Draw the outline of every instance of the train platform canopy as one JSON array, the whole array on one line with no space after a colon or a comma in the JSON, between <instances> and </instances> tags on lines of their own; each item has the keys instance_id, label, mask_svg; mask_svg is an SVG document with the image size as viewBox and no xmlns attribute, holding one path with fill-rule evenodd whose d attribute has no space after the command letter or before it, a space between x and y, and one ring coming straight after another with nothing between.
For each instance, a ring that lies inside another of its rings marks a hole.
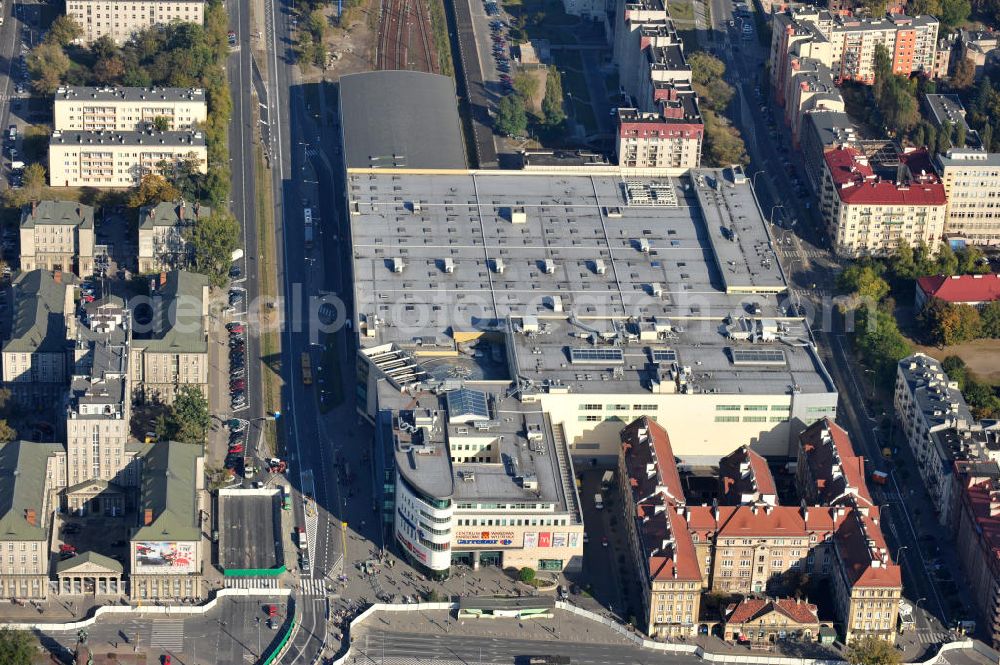
<instances>
[{"instance_id":1,"label":"train platform canopy","mask_svg":"<svg viewBox=\"0 0 1000 665\"><path fill-rule=\"evenodd\" d=\"M468 169L454 83L450 77L415 71L386 70L347 75L340 79L340 101L344 153L347 169Z\"/></svg>"},{"instance_id":2,"label":"train platform canopy","mask_svg":"<svg viewBox=\"0 0 1000 665\"><path fill-rule=\"evenodd\" d=\"M551 617L555 608L555 599L550 596L492 597L483 597L472 596L468 597L459 597L458 617L535 618L544 618Z\"/></svg>"}]
</instances>

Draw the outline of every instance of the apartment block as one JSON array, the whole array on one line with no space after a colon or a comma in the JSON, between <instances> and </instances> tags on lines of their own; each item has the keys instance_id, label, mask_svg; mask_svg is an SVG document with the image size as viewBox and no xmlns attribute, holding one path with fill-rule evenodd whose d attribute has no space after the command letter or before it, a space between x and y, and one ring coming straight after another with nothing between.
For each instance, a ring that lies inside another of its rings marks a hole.
<instances>
[{"instance_id":1,"label":"apartment block","mask_svg":"<svg viewBox=\"0 0 1000 665\"><path fill-rule=\"evenodd\" d=\"M25 408L58 403L69 377L68 342L66 333L73 317L74 306L72 274L35 270L19 273L12 286L12 321L9 335L2 348L3 386L10 390L15 403Z\"/></svg>"},{"instance_id":2,"label":"apartment block","mask_svg":"<svg viewBox=\"0 0 1000 665\"><path fill-rule=\"evenodd\" d=\"M995 648L1000 647L1000 469L995 462L957 462L955 466L955 494L956 498L955 519L955 536L956 550L966 577L967 585L964 590L972 599L989 644Z\"/></svg>"},{"instance_id":3,"label":"apartment block","mask_svg":"<svg viewBox=\"0 0 1000 665\"><path fill-rule=\"evenodd\" d=\"M644 632L652 638L691 636L696 634L703 580L698 554L682 514L684 503L683 490L667 432L651 418L639 418L621 432L622 445L618 468L627 535L634 568L640 576L644 614Z\"/></svg>"},{"instance_id":4,"label":"apartment block","mask_svg":"<svg viewBox=\"0 0 1000 665\"><path fill-rule=\"evenodd\" d=\"M805 115L816 113L845 111L845 103L833 80L829 67L817 59L792 55L786 84L785 105L785 122L791 129L794 146L799 148Z\"/></svg>"},{"instance_id":5,"label":"apartment block","mask_svg":"<svg viewBox=\"0 0 1000 665\"><path fill-rule=\"evenodd\" d=\"M207 119L207 102L204 90L197 88L88 87L87 87L66 86L58 88L54 96L54 129L64 131L110 132L149 131L157 129L157 124L166 124L165 130L174 131L193 131L204 125Z\"/></svg>"},{"instance_id":6,"label":"apartment block","mask_svg":"<svg viewBox=\"0 0 1000 665\"><path fill-rule=\"evenodd\" d=\"M838 14L811 6L800 6L775 15L771 49L772 81L781 84L783 75L780 71L784 66L791 47L796 41L818 39L817 35L830 44L818 57L829 67L835 82L848 80L871 84L874 80L874 57L877 46L882 45L889 53L893 73L904 75L919 73L932 74L937 66L937 42L939 22L933 17L890 14L883 18L861 18L848 14Z\"/></svg>"},{"instance_id":7,"label":"apartment block","mask_svg":"<svg viewBox=\"0 0 1000 665\"><path fill-rule=\"evenodd\" d=\"M748 446L742 446L729 455L722 458L719 463L719 479L720 483L719 502L724 505L777 505L778 501L776 485L766 460Z\"/></svg>"},{"instance_id":8,"label":"apartment block","mask_svg":"<svg viewBox=\"0 0 1000 665\"><path fill-rule=\"evenodd\" d=\"M996 208L1000 196L1000 154L977 150L961 149L952 149L945 154L936 156L934 165L947 194L947 205L944 232L945 236L961 239L971 244L984 245L995 245L1000 243L1000 209Z\"/></svg>"},{"instance_id":9,"label":"apartment block","mask_svg":"<svg viewBox=\"0 0 1000 665\"><path fill-rule=\"evenodd\" d=\"M929 494L939 522L943 525L952 524L951 508L955 505L951 496L954 486L950 476L955 458L977 457L982 426L975 421L956 382L950 380L937 360L922 353L916 353L898 362L894 398L895 411L905 437L918 464L918 469Z\"/></svg>"},{"instance_id":10,"label":"apartment block","mask_svg":"<svg viewBox=\"0 0 1000 665\"><path fill-rule=\"evenodd\" d=\"M677 175L700 164L704 127L696 96L691 86L691 72L684 55L683 46L664 3L660 0L642 0L638 2L624 1L619 4L614 41L614 57L618 68L620 88L633 102L632 109L623 105L617 113L618 135L616 141L616 153L619 165L626 173Z\"/></svg>"},{"instance_id":11,"label":"apartment block","mask_svg":"<svg viewBox=\"0 0 1000 665\"><path fill-rule=\"evenodd\" d=\"M60 466L65 462L65 453L60 444L19 441L0 443L0 485L3 489L4 500L0 509L0 593L7 599L46 599L49 592L49 535L53 516L58 507L55 502L53 490L60 476Z\"/></svg>"},{"instance_id":12,"label":"apartment block","mask_svg":"<svg viewBox=\"0 0 1000 665\"><path fill-rule=\"evenodd\" d=\"M813 191L817 193L821 191L825 166L825 153L845 146L854 147L859 139L856 128L851 119L845 112L808 113L803 119L799 143L804 162L806 179Z\"/></svg>"},{"instance_id":13,"label":"apartment block","mask_svg":"<svg viewBox=\"0 0 1000 665\"><path fill-rule=\"evenodd\" d=\"M207 151L205 137L199 132L160 132L156 131L138 132L56 131L51 136L49 147L49 182L51 186L129 187L137 185L143 176L151 173L162 174L165 166L169 169L181 163L190 162L198 173L207 173Z\"/></svg>"},{"instance_id":14,"label":"apartment block","mask_svg":"<svg viewBox=\"0 0 1000 665\"><path fill-rule=\"evenodd\" d=\"M153 311L150 321L135 321L129 353L129 392L134 400L141 402L158 401L169 404L179 388L185 385L195 386L208 396L208 343L207 339L209 283L206 277L179 269L160 276L152 295Z\"/></svg>"},{"instance_id":15,"label":"apartment block","mask_svg":"<svg viewBox=\"0 0 1000 665\"><path fill-rule=\"evenodd\" d=\"M70 201L43 200L24 206L21 213L20 228L20 267L22 271L32 271L37 269L56 272L72 272L81 278L93 274L95 248L93 207Z\"/></svg>"},{"instance_id":16,"label":"apartment block","mask_svg":"<svg viewBox=\"0 0 1000 665\"><path fill-rule=\"evenodd\" d=\"M854 505L870 507L874 505L865 481L864 457L855 454L847 432L829 418L824 418L811 425L799 435L799 450L796 467L796 487L801 498L811 505Z\"/></svg>"},{"instance_id":17,"label":"apartment block","mask_svg":"<svg viewBox=\"0 0 1000 665\"><path fill-rule=\"evenodd\" d=\"M943 236L946 208L946 190L933 170L929 154L924 150L910 150L901 154L892 147L869 155L856 148L842 147L825 153L823 183L820 194L820 209L835 252L842 257L857 257L869 255L891 255L902 244L914 246L921 242L936 248Z\"/></svg>"},{"instance_id":18,"label":"apartment block","mask_svg":"<svg viewBox=\"0 0 1000 665\"><path fill-rule=\"evenodd\" d=\"M196 202L191 205L182 200L178 202L162 202L154 206L141 207L139 211L138 240L138 271L143 274L174 270L185 266L189 257L185 234L198 220L211 214L211 209Z\"/></svg>"},{"instance_id":19,"label":"apartment block","mask_svg":"<svg viewBox=\"0 0 1000 665\"><path fill-rule=\"evenodd\" d=\"M136 33L154 26L161 26L176 22L203 24L206 0L125 0L121 1L99 0L68 0L66 4L66 15L73 19L82 29L81 42L89 44L104 36L109 36L119 45L127 41Z\"/></svg>"}]
</instances>

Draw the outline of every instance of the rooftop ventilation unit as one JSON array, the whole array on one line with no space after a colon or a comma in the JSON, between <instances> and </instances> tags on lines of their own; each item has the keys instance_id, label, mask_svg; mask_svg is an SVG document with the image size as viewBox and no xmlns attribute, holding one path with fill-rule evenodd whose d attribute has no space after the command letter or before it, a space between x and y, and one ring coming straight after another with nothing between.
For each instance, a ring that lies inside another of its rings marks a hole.
<instances>
[{"instance_id":1,"label":"rooftop ventilation unit","mask_svg":"<svg viewBox=\"0 0 1000 665\"><path fill-rule=\"evenodd\" d=\"M505 264L503 258L494 258L493 261L493 268L495 273L499 274L503 274L505 270Z\"/></svg>"},{"instance_id":2,"label":"rooftop ventilation unit","mask_svg":"<svg viewBox=\"0 0 1000 665\"><path fill-rule=\"evenodd\" d=\"M511 208L511 224L525 224L527 220L526 217L526 212L524 206L519 206Z\"/></svg>"},{"instance_id":3,"label":"rooftop ventilation unit","mask_svg":"<svg viewBox=\"0 0 1000 665\"><path fill-rule=\"evenodd\" d=\"M555 271L555 263L550 259L545 259L542 264L543 272L546 274L553 274Z\"/></svg>"},{"instance_id":4,"label":"rooftop ventilation unit","mask_svg":"<svg viewBox=\"0 0 1000 665\"><path fill-rule=\"evenodd\" d=\"M598 259L594 261L594 272L599 275L603 275L607 273L607 268L605 263L602 259Z\"/></svg>"},{"instance_id":5,"label":"rooftop ventilation unit","mask_svg":"<svg viewBox=\"0 0 1000 665\"><path fill-rule=\"evenodd\" d=\"M455 271L455 264L453 259L449 258L445 258L443 261L443 269L446 274L453 274Z\"/></svg>"},{"instance_id":6,"label":"rooftop ventilation unit","mask_svg":"<svg viewBox=\"0 0 1000 665\"><path fill-rule=\"evenodd\" d=\"M405 266L404 260L400 257L395 257L390 260L391 267L392 273L402 273Z\"/></svg>"},{"instance_id":7,"label":"rooftop ventilation unit","mask_svg":"<svg viewBox=\"0 0 1000 665\"><path fill-rule=\"evenodd\" d=\"M636 245L639 251L643 253L650 253L650 245L648 239L642 238L637 240Z\"/></svg>"},{"instance_id":8,"label":"rooftop ventilation unit","mask_svg":"<svg viewBox=\"0 0 1000 665\"><path fill-rule=\"evenodd\" d=\"M538 480L536 475L532 474L529 474L522 477L521 482L522 488L528 490L538 490Z\"/></svg>"}]
</instances>

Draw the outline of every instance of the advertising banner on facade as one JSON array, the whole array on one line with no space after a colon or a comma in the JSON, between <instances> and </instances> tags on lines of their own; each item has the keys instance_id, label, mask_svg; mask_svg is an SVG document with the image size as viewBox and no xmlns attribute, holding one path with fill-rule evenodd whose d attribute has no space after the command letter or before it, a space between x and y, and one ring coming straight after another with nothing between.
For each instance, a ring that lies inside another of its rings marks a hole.
<instances>
[{"instance_id":1,"label":"advertising banner on facade","mask_svg":"<svg viewBox=\"0 0 1000 665\"><path fill-rule=\"evenodd\" d=\"M566 547L567 543L567 534L563 532L559 533L553 533L552 542L553 547L561 548Z\"/></svg>"},{"instance_id":2,"label":"advertising banner on facade","mask_svg":"<svg viewBox=\"0 0 1000 665\"><path fill-rule=\"evenodd\" d=\"M535 532L526 532L524 535L524 548L534 548L538 546L538 534Z\"/></svg>"},{"instance_id":3,"label":"advertising banner on facade","mask_svg":"<svg viewBox=\"0 0 1000 665\"><path fill-rule=\"evenodd\" d=\"M516 534L512 531L460 531L456 533L456 546L463 547L507 547L516 546Z\"/></svg>"},{"instance_id":4,"label":"advertising banner on facade","mask_svg":"<svg viewBox=\"0 0 1000 665\"><path fill-rule=\"evenodd\" d=\"M539 538L539 547L551 547L552 545L550 532L541 532L538 534Z\"/></svg>"},{"instance_id":5,"label":"advertising banner on facade","mask_svg":"<svg viewBox=\"0 0 1000 665\"><path fill-rule=\"evenodd\" d=\"M195 552L195 542L139 542L135 544L136 558L136 570L143 572L161 572L165 574L176 574L193 572L197 570L197 564Z\"/></svg>"},{"instance_id":6,"label":"advertising banner on facade","mask_svg":"<svg viewBox=\"0 0 1000 665\"><path fill-rule=\"evenodd\" d=\"M570 532L569 535L569 548L577 548L579 544L579 532Z\"/></svg>"}]
</instances>

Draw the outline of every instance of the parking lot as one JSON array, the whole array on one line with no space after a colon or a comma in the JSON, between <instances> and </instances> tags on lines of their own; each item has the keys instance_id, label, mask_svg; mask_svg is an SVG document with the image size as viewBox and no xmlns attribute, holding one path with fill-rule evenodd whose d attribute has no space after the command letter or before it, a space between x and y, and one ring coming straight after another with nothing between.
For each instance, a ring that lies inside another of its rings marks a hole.
<instances>
[{"instance_id":1,"label":"parking lot","mask_svg":"<svg viewBox=\"0 0 1000 665\"><path fill-rule=\"evenodd\" d=\"M284 549L281 522L281 499L277 490L228 490L220 492L218 503L218 561L222 570L256 570L277 568L284 563Z\"/></svg>"}]
</instances>

